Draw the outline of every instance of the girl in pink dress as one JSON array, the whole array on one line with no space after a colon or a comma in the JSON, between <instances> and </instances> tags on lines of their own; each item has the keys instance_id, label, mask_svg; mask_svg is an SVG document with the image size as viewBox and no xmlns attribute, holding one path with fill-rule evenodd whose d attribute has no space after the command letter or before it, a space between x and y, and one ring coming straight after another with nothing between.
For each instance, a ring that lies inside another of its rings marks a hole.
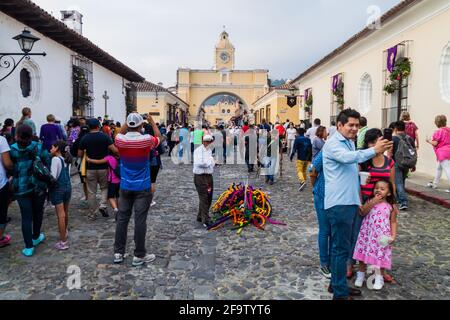
<instances>
[{"instance_id":1,"label":"girl in pink dress","mask_svg":"<svg viewBox=\"0 0 450 320\"><path fill-rule=\"evenodd\" d=\"M384 281L382 273L382 269L391 270L392 264L392 245L397 236L397 210L394 205L395 203L394 189L392 183L386 180L381 180L376 183L374 191L374 198L361 207L361 215L365 216L357 242L354 254L354 259L359 261L359 270L355 284L356 287L362 287L365 280L366 266L370 265L374 267L376 273L374 289L381 290L384 285Z\"/></svg>"}]
</instances>

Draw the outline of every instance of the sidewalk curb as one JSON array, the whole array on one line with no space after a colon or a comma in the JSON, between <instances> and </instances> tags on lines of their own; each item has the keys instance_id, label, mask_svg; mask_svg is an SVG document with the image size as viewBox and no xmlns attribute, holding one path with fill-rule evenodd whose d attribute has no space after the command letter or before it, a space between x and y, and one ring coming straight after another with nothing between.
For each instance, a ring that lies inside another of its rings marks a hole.
<instances>
[{"instance_id":1,"label":"sidewalk curb","mask_svg":"<svg viewBox=\"0 0 450 320\"><path fill-rule=\"evenodd\" d=\"M406 191L410 194L417 197L429 202L442 206L448 209L450 209L450 202L447 200L440 198L436 196L432 196L427 194L423 192L418 191L410 188L406 188Z\"/></svg>"}]
</instances>

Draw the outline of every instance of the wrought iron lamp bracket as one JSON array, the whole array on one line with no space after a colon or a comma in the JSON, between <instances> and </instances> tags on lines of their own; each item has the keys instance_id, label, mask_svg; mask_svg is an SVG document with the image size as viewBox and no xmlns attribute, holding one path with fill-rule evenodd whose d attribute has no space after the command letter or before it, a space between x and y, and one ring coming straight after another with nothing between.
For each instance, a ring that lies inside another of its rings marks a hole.
<instances>
[{"instance_id":1,"label":"wrought iron lamp bracket","mask_svg":"<svg viewBox=\"0 0 450 320\"><path fill-rule=\"evenodd\" d=\"M46 55L45 51L44 53L30 53L26 54L20 53L0 53L0 69L5 69L7 70L11 69L4 77L0 78L0 82L4 80L11 75L24 59L26 60L30 60L31 56L46 56ZM16 62L14 56L17 56L22 57Z\"/></svg>"}]
</instances>

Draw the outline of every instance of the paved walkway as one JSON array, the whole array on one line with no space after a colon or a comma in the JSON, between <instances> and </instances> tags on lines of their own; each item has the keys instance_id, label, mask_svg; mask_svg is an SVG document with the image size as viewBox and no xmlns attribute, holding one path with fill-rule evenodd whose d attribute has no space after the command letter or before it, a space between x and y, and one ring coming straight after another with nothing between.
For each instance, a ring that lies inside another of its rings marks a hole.
<instances>
[{"instance_id":1,"label":"paved walkway","mask_svg":"<svg viewBox=\"0 0 450 320\"><path fill-rule=\"evenodd\" d=\"M9 210L13 220L7 231L13 236L12 246L0 249L0 300L7 299L237 299L331 299L326 289L329 282L318 273L317 226L310 188L300 195L293 164L285 163L285 176L276 185L266 187L262 181L250 180L271 194L274 210L274 219L289 223L287 227L268 226L265 233L248 227L239 238L234 231L224 230L208 233L196 223L197 200L190 166L177 166L165 160L156 198L157 205L151 211L148 222L148 250L157 254L157 261L146 267L132 269L130 256L122 266L111 264L114 233L114 220L102 219L89 223L79 201L81 191L76 187L71 208L70 233L72 248L63 254L53 249L57 236L55 215L50 207L45 215L44 226L48 239L31 259L23 258L20 253L23 244L20 229L20 219L16 204ZM400 284L387 286L379 294L365 289L363 299L450 299L450 293L450 216L450 211L413 197L410 211L399 217L399 237L394 252L394 269L392 273ZM217 194L233 182L245 181L245 167L225 166L216 175ZM66 285L69 275L67 271L70 266L78 266L81 271L81 290L69 291ZM129 233L129 252L132 252L132 232Z\"/></svg>"},{"instance_id":2,"label":"paved walkway","mask_svg":"<svg viewBox=\"0 0 450 320\"><path fill-rule=\"evenodd\" d=\"M450 183L446 179L445 174L443 174L440 184L437 189L432 189L427 187L427 184L434 180L434 176L430 174L417 173L413 173L407 181L407 191L413 195L442 206L445 208L450 209L450 193L446 192L446 190L450 190Z\"/></svg>"}]
</instances>

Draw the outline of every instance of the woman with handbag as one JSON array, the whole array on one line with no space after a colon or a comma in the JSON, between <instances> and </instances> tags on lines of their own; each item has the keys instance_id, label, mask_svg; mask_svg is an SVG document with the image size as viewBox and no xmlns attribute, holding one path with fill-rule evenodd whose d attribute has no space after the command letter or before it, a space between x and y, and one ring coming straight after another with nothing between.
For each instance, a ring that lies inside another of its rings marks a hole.
<instances>
[{"instance_id":1,"label":"woman with handbag","mask_svg":"<svg viewBox=\"0 0 450 320\"><path fill-rule=\"evenodd\" d=\"M16 138L16 143L11 146L10 156L14 165L13 172L13 185L14 195L19 205L22 218L22 231L25 244L25 249L22 250L23 255L27 257L33 256L36 247L45 240L45 235L41 233L41 229L48 185L45 181L39 180L36 176L34 168L37 161L42 161L42 164L48 168L50 165L50 157L46 149L39 142L33 141L33 132L30 126L24 124L17 129Z\"/></svg>"}]
</instances>

